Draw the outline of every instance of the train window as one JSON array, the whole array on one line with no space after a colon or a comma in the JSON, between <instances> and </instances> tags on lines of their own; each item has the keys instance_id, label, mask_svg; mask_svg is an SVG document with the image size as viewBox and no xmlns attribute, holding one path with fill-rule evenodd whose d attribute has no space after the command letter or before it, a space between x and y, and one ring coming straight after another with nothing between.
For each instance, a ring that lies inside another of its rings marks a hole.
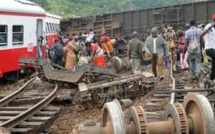
<instances>
[{"instance_id":1,"label":"train window","mask_svg":"<svg viewBox=\"0 0 215 134\"><path fill-rule=\"evenodd\" d=\"M57 25L55 23L54 26L55 33L57 33Z\"/></svg>"},{"instance_id":2,"label":"train window","mask_svg":"<svg viewBox=\"0 0 215 134\"><path fill-rule=\"evenodd\" d=\"M19 26L17 25L12 27L14 28L12 29L13 33L13 45L22 45L23 43L23 38L24 32L23 28L24 30L23 26Z\"/></svg>"},{"instance_id":3,"label":"train window","mask_svg":"<svg viewBox=\"0 0 215 134\"><path fill-rule=\"evenodd\" d=\"M51 32L54 33L54 27L53 23L49 23L51 24Z\"/></svg>"},{"instance_id":4,"label":"train window","mask_svg":"<svg viewBox=\"0 0 215 134\"><path fill-rule=\"evenodd\" d=\"M51 31L51 26L49 22L48 24L48 32L50 35Z\"/></svg>"},{"instance_id":5,"label":"train window","mask_svg":"<svg viewBox=\"0 0 215 134\"><path fill-rule=\"evenodd\" d=\"M58 31L60 31L60 24L57 24L58 27Z\"/></svg>"},{"instance_id":6,"label":"train window","mask_svg":"<svg viewBox=\"0 0 215 134\"><path fill-rule=\"evenodd\" d=\"M46 34L50 33L49 32L48 22L47 24L46 22L46 29L45 27L46 31Z\"/></svg>"},{"instance_id":7,"label":"train window","mask_svg":"<svg viewBox=\"0 0 215 134\"><path fill-rule=\"evenodd\" d=\"M52 33L51 24L52 23L48 23L49 30L49 34L51 34Z\"/></svg>"},{"instance_id":8,"label":"train window","mask_svg":"<svg viewBox=\"0 0 215 134\"><path fill-rule=\"evenodd\" d=\"M7 33L8 34L7 30L8 32L8 27L5 25L0 25L0 46L6 46L7 44L7 35L8 37Z\"/></svg>"},{"instance_id":9,"label":"train window","mask_svg":"<svg viewBox=\"0 0 215 134\"><path fill-rule=\"evenodd\" d=\"M56 26L57 25L53 24L54 33L56 33Z\"/></svg>"}]
</instances>

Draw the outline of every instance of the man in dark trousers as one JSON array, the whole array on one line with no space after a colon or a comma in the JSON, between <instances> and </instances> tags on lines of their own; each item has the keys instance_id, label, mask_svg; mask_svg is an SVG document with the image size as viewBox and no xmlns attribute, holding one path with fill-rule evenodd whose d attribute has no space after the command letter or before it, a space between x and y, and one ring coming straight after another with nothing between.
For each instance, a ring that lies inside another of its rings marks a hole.
<instances>
[{"instance_id":1,"label":"man in dark trousers","mask_svg":"<svg viewBox=\"0 0 215 134\"><path fill-rule=\"evenodd\" d=\"M201 71L201 53L200 49L201 45L200 39L202 34L202 30L196 27L196 23L195 20L191 20L190 23L190 29L188 29L185 33L185 45L186 49L188 52L188 59L191 72L191 80L199 80Z\"/></svg>"},{"instance_id":2,"label":"man in dark trousers","mask_svg":"<svg viewBox=\"0 0 215 134\"><path fill-rule=\"evenodd\" d=\"M215 13L214 15L213 13L212 18L213 21L205 26L204 30L202 34L202 36L205 36L205 46L206 54L211 57L212 61L212 66L210 75L210 79L213 80L215 79Z\"/></svg>"},{"instance_id":3,"label":"man in dark trousers","mask_svg":"<svg viewBox=\"0 0 215 134\"><path fill-rule=\"evenodd\" d=\"M140 73L141 69L141 63L143 56L143 49L144 43L138 39L138 34L137 32L133 32L133 39L129 41L128 56L130 60L131 58L132 62L132 69L134 74L136 74Z\"/></svg>"},{"instance_id":4,"label":"man in dark trousers","mask_svg":"<svg viewBox=\"0 0 215 134\"><path fill-rule=\"evenodd\" d=\"M52 47L51 50L54 52L53 61L56 65L57 64L62 67L64 66L63 59L63 44L61 44L59 39L57 39L56 38L55 43Z\"/></svg>"}]
</instances>

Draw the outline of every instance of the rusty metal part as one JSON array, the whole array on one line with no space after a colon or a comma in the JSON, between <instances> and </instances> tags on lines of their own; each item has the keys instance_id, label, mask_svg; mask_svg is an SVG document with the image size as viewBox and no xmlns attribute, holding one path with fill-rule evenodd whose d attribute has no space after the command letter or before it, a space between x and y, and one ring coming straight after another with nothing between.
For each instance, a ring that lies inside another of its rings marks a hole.
<instances>
[{"instance_id":1,"label":"rusty metal part","mask_svg":"<svg viewBox=\"0 0 215 134\"><path fill-rule=\"evenodd\" d=\"M27 58L21 58L20 60L19 58L19 63L22 64L26 65L27 64L33 64L39 66L41 66L44 73L46 79L56 81L71 83L76 84L81 81L83 81L83 78L89 76L94 76L98 77L96 79L98 80L99 75L104 75L112 77L115 76L115 77L117 76L113 70L108 69L90 65L84 65L74 72L69 70L62 70L56 69L51 65L51 61L47 59L43 59Z\"/></svg>"},{"instance_id":2,"label":"rusty metal part","mask_svg":"<svg viewBox=\"0 0 215 134\"><path fill-rule=\"evenodd\" d=\"M20 88L11 94L5 97L0 100L0 107L1 107L7 104L15 99L29 86L36 78L33 78L31 79Z\"/></svg>"},{"instance_id":3,"label":"rusty metal part","mask_svg":"<svg viewBox=\"0 0 215 134\"><path fill-rule=\"evenodd\" d=\"M123 60L123 66L127 69L125 70L129 70L128 71L132 69L132 63L127 59L129 58L125 58L121 60Z\"/></svg>"},{"instance_id":4,"label":"rusty metal part","mask_svg":"<svg viewBox=\"0 0 215 134\"><path fill-rule=\"evenodd\" d=\"M43 108L48 104L56 97L58 89L58 85L56 83L55 85L55 89L46 97L41 101L36 104L32 107L31 107L25 111L10 119L5 122L1 123L0 126L8 128L12 128L20 123L20 122L25 120L39 111Z\"/></svg>"},{"instance_id":5,"label":"rusty metal part","mask_svg":"<svg viewBox=\"0 0 215 134\"><path fill-rule=\"evenodd\" d=\"M119 57L115 56L113 57L109 60L110 64L110 67L114 69L118 72L122 70L123 66L123 62L122 61Z\"/></svg>"},{"instance_id":6,"label":"rusty metal part","mask_svg":"<svg viewBox=\"0 0 215 134\"><path fill-rule=\"evenodd\" d=\"M114 69L118 72L122 71L124 69L128 71L131 70L132 66L130 61L127 59L126 58L122 59L116 56L112 57L109 61L110 63L110 67Z\"/></svg>"},{"instance_id":7,"label":"rusty metal part","mask_svg":"<svg viewBox=\"0 0 215 134\"><path fill-rule=\"evenodd\" d=\"M114 101L106 103L103 108L102 113L102 127L105 128L106 128L106 133L111 134L126 134L126 130L125 129L123 117L121 107L119 101L115 99Z\"/></svg>"},{"instance_id":8,"label":"rusty metal part","mask_svg":"<svg viewBox=\"0 0 215 134\"><path fill-rule=\"evenodd\" d=\"M134 106L130 107L129 112L127 114L128 121L133 122L135 126L134 130L132 130L133 133L136 134L149 134L148 126L147 125L147 121L146 114L144 110L141 106L133 107ZM130 129L128 130L131 131Z\"/></svg>"},{"instance_id":9,"label":"rusty metal part","mask_svg":"<svg viewBox=\"0 0 215 134\"><path fill-rule=\"evenodd\" d=\"M189 129L190 133L197 134L214 134L215 132L215 127L214 129L215 124L214 119L214 113L212 108L208 100L205 96L199 94L189 93L189 94L185 96L184 103L184 107L189 123Z\"/></svg>"},{"instance_id":10,"label":"rusty metal part","mask_svg":"<svg viewBox=\"0 0 215 134\"><path fill-rule=\"evenodd\" d=\"M128 99L122 99L124 100L120 100L119 102L123 110L124 109L131 107L133 104L132 100Z\"/></svg>"},{"instance_id":11,"label":"rusty metal part","mask_svg":"<svg viewBox=\"0 0 215 134\"><path fill-rule=\"evenodd\" d=\"M169 119L165 120L167 121L154 122L148 123L149 134L174 134L174 122L171 118Z\"/></svg>"},{"instance_id":12,"label":"rusty metal part","mask_svg":"<svg viewBox=\"0 0 215 134\"><path fill-rule=\"evenodd\" d=\"M145 74L141 74L139 75L130 75L126 77L120 77L113 80L109 82L105 81L91 84L79 83L78 86L79 91L81 99L86 102L87 101L91 101L99 107L101 107L105 104L103 103L110 101L114 99L122 100L123 99L132 99L138 96L147 94L149 91L149 90L153 89L154 85L154 81L149 82L145 80L149 77L144 76L146 75Z\"/></svg>"},{"instance_id":13,"label":"rusty metal part","mask_svg":"<svg viewBox=\"0 0 215 134\"><path fill-rule=\"evenodd\" d=\"M118 80L110 82L105 82L107 83L97 85L91 86L88 87L88 91L92 91L99 88L105 88L110 87L121 84L128 83L134 81L136 81L141 80L142 82L142 77L144 76L141 75L137 75L139 76L135 76L130 78Z\"/></svg>"},{"instance_id":14,"label":"rusty metal part","mask_svg":"<svg viewBox=\"0 0 215 134\"><path fill-rule=\"evenodd\" d=\"M181 104L178 103L174 104L170 104L172 103L168 104L165 112L165 118L167 119L172 118L170 119L174 120L174 122L175 134L189 134L188 123L186 115L184 110Z\"/></svg>"}]
</instances>

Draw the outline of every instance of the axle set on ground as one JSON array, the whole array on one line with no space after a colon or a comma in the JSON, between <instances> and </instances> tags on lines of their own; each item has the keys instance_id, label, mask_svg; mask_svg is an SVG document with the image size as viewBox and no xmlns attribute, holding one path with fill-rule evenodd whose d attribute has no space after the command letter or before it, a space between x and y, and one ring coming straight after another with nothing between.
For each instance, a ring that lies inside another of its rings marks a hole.
<instances>
[{"instance_id":1,"label":"axle set on ground","mask_svg":"<svg viewBox=\"0 0 215 134\"><path fill-rule=\"evenodd\" d=\"M215 125L214 118L214 114L211 105L206 97L202 95L190 93L185 97L183 106L179 103L172 104L168 104L165 111L164 118L162 121L150 122L150 118L147 118L147 113L142 106L132 106L123 112L119 102L115 100L104 105L102 115L102 121L101 126L95 123L91 122L85 122L82 126L81 124L77 133L80 134L85 134L90 132L98 134L214 134L215 130L214 125Z\"/></svg>"}]
</instances>

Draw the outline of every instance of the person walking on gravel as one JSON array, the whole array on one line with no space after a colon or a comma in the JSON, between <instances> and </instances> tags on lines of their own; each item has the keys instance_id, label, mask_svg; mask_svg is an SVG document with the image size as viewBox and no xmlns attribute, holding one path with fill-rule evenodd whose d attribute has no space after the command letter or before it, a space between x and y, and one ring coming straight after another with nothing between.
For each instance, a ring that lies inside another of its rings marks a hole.
<instances>
[{"instance_id":1,"label":"person walking on gravel","mask_svg":"<svg viewBox=\"0 0 215 134\"><path fill-rule=\"evenodd\" d=\"M210 79L213 80L215 79L215 13L214 15L213 13L212 18L213 21L205 26L204 30L202 34L202 38L204 35L206 39L205 40L205 50L207 55L211 57L212 61L211 65L212 65L210 76Z\"/></svg>"}]
</instances>

